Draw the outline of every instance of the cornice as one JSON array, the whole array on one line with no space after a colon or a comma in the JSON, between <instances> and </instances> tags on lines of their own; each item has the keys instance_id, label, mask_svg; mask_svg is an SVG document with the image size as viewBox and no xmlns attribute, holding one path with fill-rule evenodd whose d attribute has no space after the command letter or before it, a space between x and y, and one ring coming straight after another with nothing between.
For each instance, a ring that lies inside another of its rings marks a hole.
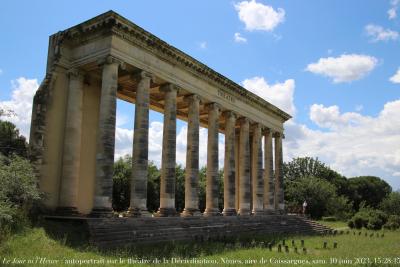
<instances>
[{"instance_id":1,"label":"cornice","mask_svg":"<svg viewBox=\"0 0 400 267\"><path fill-rule=\"evenodd\" d=\"M160 57L165 59L174 64L179 65L199 77L208 79L215 83L219 89L225 90L229 94L233 94L239 97L257 105L279 116L284 122L292 117L285 112L234 82L195 59L143 29L137 25L126 19L113 11L109 11L87 21L63 31L64 38L71 41L78 40L83 38L87 41L90 40L88 33L109 31L110 34L113 34L146 50L150 51Z\"/></svg>"}]
</instances>

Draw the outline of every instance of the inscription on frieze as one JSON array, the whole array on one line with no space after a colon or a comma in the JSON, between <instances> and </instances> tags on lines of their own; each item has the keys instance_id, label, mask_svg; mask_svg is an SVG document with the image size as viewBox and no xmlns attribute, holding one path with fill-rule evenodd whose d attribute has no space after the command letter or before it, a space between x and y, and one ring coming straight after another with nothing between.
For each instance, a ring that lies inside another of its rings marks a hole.
<instances>
[{"instance_id":1,"label":"inscription on frieze","mask_svg":"<svg viewBox=\"0 0 400 267\"><path fill-rule=\"evenodd\" d=\"M218 96L227 100L233 103L235 103L235 98L231 95L221 90L218 90Z\"/></svg>"}]
</instances>

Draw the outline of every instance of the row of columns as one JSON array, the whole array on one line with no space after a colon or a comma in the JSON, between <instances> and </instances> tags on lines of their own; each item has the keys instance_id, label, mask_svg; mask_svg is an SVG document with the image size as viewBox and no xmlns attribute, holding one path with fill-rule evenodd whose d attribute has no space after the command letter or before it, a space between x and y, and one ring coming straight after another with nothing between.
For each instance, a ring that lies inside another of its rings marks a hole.
<instances>
[{"instance_id":1,"label":"row of columns","mask_svg":"<svg viewBox=\"0 0 400 267\"><path fill-rule=\"evenodd\" d=\"M219 216L218 201L219 196L218 181L218 145L219 117L224 115L225 121L224 199L224 208L222 212L224 216L259 214L283 210L282 139L280 133L275 133L275 173L273 166L273 150L272 141L273 133L259 124L250 125L249 118L239 118L231 111L226 111L221 114L221 108L217 103L206 104L208 116L207 162L206 185L206 207L203 216ZM115 138L116 97L118 77L118 70L122 63L109 56L103 63L96 160L95 195L92 216L109 216L112 211L112 184ZM148 146L149 122L150 84L152 77L149 73L142 71L135 76L137 83L132 162L131 195L128 216L150 216L147 206ZM83 93L83 75L75 70L70 74L63 162L59 210L65 212L76 213L81 140L82 105ZM177 87L171 84L165 84L160 87L160 91L164 92L164 115L160 191L160 206L155 216L178 216L175 207L175 190ZM191 95L184 98L188 105L188 120L185 189L185 206L181 216L200 216L198 195L199 185L199 156L200 98L196 95ZM264 172L262 170L262 138L264 134L265 141ZM239 145L235 146L236 138L236 123L240 123L239 134ZM250 144L250 126L253 133ZM238 150L238 162L234 154Z\"/></svg>"}]
</instances>

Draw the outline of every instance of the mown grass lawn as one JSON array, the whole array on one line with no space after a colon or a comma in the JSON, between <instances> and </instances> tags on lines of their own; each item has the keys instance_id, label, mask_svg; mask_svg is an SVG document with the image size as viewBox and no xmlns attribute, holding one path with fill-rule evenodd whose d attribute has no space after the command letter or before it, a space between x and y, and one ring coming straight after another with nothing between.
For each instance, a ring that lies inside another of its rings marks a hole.
<instances>
[{"instance_id":1,"label":"mown grass lawn","mask_svg":"<svg viewBox=\"0 0 400 267\"><path fill-rule=\"evenodd\" d=\"M5 243L0 245L0 266L7 266L152 266L157 264L142 264L134 261L146 260L167 266L308 266L361 266L369 264L369 266L400 266L400 231L352 231L334 236L285 237L285 241L289 248L289 252L277 252L277 243L282 244L283 238L274 237L275 244L271 252L265 245L273 239L267 239L259 236L256 241L227 243L223 242L194 243L194 242L163 245L141 246L128 249L109 252L102 252L90 247L68 247L63 240L54 240L49 237L42 228L32 228L11 237ZM307 252L303 253L300 242L303 238ZM299 249L296 254L291 240L295 240L295 246ZM15 258L20 264L9 265ZM337 249L332 248L334 241L338 244ZM323 248L323 242L327 242L327 249ZM337 223L338 229L345 225ZM76 260L74 265L72 260Z\"/></svg>"}]
</instances>

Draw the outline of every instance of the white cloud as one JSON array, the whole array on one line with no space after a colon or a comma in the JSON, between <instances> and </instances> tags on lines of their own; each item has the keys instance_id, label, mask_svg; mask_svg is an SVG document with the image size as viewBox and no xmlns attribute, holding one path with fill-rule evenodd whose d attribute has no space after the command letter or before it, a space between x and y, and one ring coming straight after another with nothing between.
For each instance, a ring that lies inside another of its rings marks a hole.
<instances>
[{"instance_id":1,"label":"white cloud","mask_svg":"<svg viewBox=\"0 0 400 267\"><path fill-rule=\"evenodd\" d=\"M254 0L249 1L243 1L235 4L235 8L238 12L239 19L244 22L247 30L251 31L255 30L272 31L281 23L285 20L285 13L284 9L280 8L275 10L273 7L259 3Z\"/></svg>"},{"instance_id":2,"label":"white cloud","mask_svg":"<svg viewBox=\"0 0 400 267\"><path fill-rule=\"evenodd\" d=\"M237 33L234 34L234 41L238 43L246 43L247 41L247 39L242 36L241 35L241 34L237 32Z\"/></svg>"},{"instance_id":3,"label":"white cloud","mask_svg":"<svg viewBox=\"0 0 400 267\"><path fill-rule=\"evenodd\" d=\"M335 170L349 177L364 175L375 175L384 178L396 188L400 188L400 181L395 174L400 173L400 148L396 145L400 143L400 135L398 131L400 127L400 99L386 103L378 116L374 117L364 116L358 113L346 112L348 113L340 113L339 108L335 106L326 107L316 104L310 107L310 119L319 126L330 130L326 131L313 130L304 125L297 124L292 120L286 124L286 137L284 145L285 160L291 160L291 158L305 156L317 157L322 161L328 164Z\"/></svg>"},{"instance_id":4,"label":"white cloud","mask_svg":"<svg viewBox=\"0 0 400 267\"><path fill-rule=\"evenodd\" d=\"M202 49L206 49L207 47L207 42L203 41L199 43L199 47Z\"/></svg>"},{"instance_id":5,"label":"white cloud","mask_svg":"<svg viewBox=\"0 0 400 267\"><path fill-rule=\"evenodd\" d=\"M397 71L392 77L391 76L389 80L393 83L400 83L400 69L399 67Z\"/></svg>"},{"instance_id":6,"label":"white cloud","mask_svg":"<svg viewBox=\"0 0 400 267\"><path fill-rule=\"evenodd\" d=\"M325 107L319 104L313 104L310 108L310 118L314 123L323 128L338 129L342 127L346 127L351 125L355 126L365 122L366 118L361 115L361 114L353 112L348 112L341 114L338 106L334 105L335 106Z\"/></svg>"},{"instance_id":7,"label":"white cloud","mask_svg":"<svg viewBox=\"0 0 400 267\"><path fill-rule=\"evenodd\" d=\"M399 33L395 31L389 29L385 29L382 27L378 25L371 24L367 24L369 25L365 26L365 30L368 36L371 37L371 41L373 42L384 41L393 40L397 40L399 36Z\"/></svg>"},{"instance_id":8,"label":"white cloud","mask_svg":"<svg viewBox=\"0 0 400 267\"><path fill-rule=\"evenodd\" d=\"M334 83L349 82L360 79L364 77L376 67L378 60L371 56L355 54L344 54L339 57L320 58L318 62L309 64L306 69L306 70L315 74L318 74L332 78Z\"/></svg>"},{"instance_id":9,"label":"white cloud","mask_svg":"<svg viewBox=\"0 0 400 267\"><path fill-rule=\"evenodd\" d=\"M22 77L18 78L18 79L11 81L12 88L11 99L12 100L0 101L0 108L13 111L14 115L10 117L6 117L2 119L10 121L16 125L22 135L29 139L30 126L31 120L32 104L34 95L39 86L37 79L29 79Z\"/></svg>"},{"instance_id":10,"label":"white cloud","mask_svg":"<svg viewBox=\"0 0 400 267\"><path fill-rule=\"evenodd\" d=\"M295 81L293 79L289 79L282 83L276 83L272 85L269 85L266 80L262 77L257 76L252 78L244 80L242 83L245 88L266 100L267 101L275 105L289 114L294 115L296 110L293 102L294 98Z\"/></svg>"},{"instance_id":11,"label":"white cloud","mask_svg":"<svg viewBox=\"0 0 400 267\"><path fill-rule=\"evenodd\" d=\"M391 8L387 11L388 15L388 18L391 20L396 18L397 16L397 10L400 4L400 0L392 0L390 4L391 6Z\"/></svg>"}]
</instances>

